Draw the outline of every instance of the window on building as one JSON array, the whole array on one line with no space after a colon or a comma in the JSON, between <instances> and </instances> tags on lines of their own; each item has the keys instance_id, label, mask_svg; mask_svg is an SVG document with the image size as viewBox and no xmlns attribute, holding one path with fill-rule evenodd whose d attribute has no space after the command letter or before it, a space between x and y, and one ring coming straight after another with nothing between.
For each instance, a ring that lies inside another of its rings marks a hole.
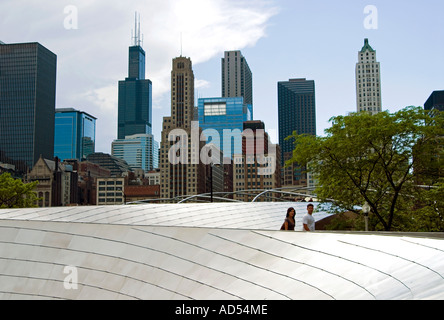
<instances>
[{"instance_id":1,"label":"window on building","mask_svg":"<svg viewBox=\"0 0 444 320\"><path fill-rule=\"evenodd\" d=\"M209 103L204 105L204 112L205 116L213 116L226 115L226 103Z\"/></svg>"}]
</instances>

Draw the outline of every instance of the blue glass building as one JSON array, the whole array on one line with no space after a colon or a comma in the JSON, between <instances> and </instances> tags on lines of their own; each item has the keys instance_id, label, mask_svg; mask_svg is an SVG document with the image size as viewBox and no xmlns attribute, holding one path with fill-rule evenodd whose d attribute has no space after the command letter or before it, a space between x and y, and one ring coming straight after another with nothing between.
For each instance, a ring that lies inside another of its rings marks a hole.
<instances>
[{"instance_id":1,"label":"blue glass building","mask_svg":"<svg viewBox=\"0 0 444 320\"><path fill-rule=\"evenodd\" d=\"M57 56L49 50L38 43L6 44L0 43L0 162L15 165L17 171L23 173L32 168L41 156L47 159L52 159L54 150L54 121L56 93Z\"/></svg>"},{"instance_id":2,"label":"blue glass building","mask_svg":"<svg viewBox=\"0 0 444 320\"><path fill-rule=\"evenodd\" d=\"M96 118L90 114L70 108L64 109L56 109L55 120L54 156L58 157L61 161L69 159L76 159L81 161L87 158L87 156L95 152Z\"/></svg>"},{"instance_id":3,"label":"blue glass building","mask_svg":"<svg viewBox=\"0 0 444 320\"><path fill-rule=\"evenodd\" d=\"M252 105L244 103L244 97L235 97L231 98L202 98L198 100L198 113L199 125L206 134L208 138L207 143L212 142L219 146L225 157L232 158L234 154L242 154L242 147L241 134L243 131L243 122L253 120L253 110ZM211 129L218 133L221 141L215 141L213 138L209 137Z\"/></svg>"},{"instance_id":4,"label":"blue glass building","mask_svg":"<svg viewBox=\"0 0 444 320\"><path fill-rule=\"evenodd\" d=\"M159 143L155 141L153 135L149 134L137 134L139 135L128 136L124 139L119 139L112 142L112 156L126 161L131 168L132 169L140 168L147 172L159 167Z\"/></svg>"}]
</instances>

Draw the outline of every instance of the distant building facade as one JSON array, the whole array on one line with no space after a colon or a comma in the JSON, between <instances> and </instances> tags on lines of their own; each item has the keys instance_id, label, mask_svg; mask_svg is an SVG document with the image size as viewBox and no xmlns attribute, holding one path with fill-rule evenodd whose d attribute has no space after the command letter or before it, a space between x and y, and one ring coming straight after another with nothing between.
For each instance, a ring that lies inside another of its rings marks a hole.
<instances>
[{"instance_id":1,"label":"distant building facade","mask_svg":"<svg viewBox=\"0 0 444 320\"><path fill-rule=\"evenodd\" d=\"M53 160L43 159L41 156L26 177L26 181L29 182L37 181L39 182L35 190L39 198L38 205L40 207L49 207L66 206L72 204L76 204L78 199L78 191L77 187L78 175L73 169L72 165L67 165L60 163L58 159Z\"/></svg>"},{"instance_id":2,"label":"distant building facade","mask_svg":"<svg viewBox=\"0 0 444 320\"><path fill-rule=\"evenodd\" d=\"M129 186L125 186L125 199L127 203L130 202L135 202L139 201L148 200L159 199L160 197L160 185L127 185Z\"/></svg>"},{"instance_id":3,"label":"distant building facade","mask_svg":"<svg viewBox=\"0 0 444 320\"><path fill-rule=\"evenodd\" d=\"M205 133L205 130L215 130L220 138L219 147L225 157L233 159L233 155L242 151L242 138L243 124L244 122L253 120L252 115L253 112L252 105L244 104L244 97L235 97L233 98L202 98L198 100L198 113L199 125ZM230 134L224 134L224 130Z\"/></svg>"},{"instance_id":4,"label":"distant building facade","mask_svg":"<svg viewBox=\"0 0 444 320\"><path fill-rule=\"evenodd\" d=\"M205 168L198 158L198 165L191 157L191 153L199 154L203 143L199 143L196 147L192 145L191 136L192 124L194 117L194 75L191 59L184 57L179 57L172 60L171 87L171 116L163 119L161 146L160 155L161 187L161 197L165 199L188 195L197 195L205 192ZM177 164L171 161L170 156L178 159ZM183 146L182 150L175 150L179 146Z\"/></svg>"},{"instance_id":5,"label":"distant building facade","mask_svg":"<svg viewBox=\"0 0 444 320\"><path fill-rule=\"evenodd\" d=\"M121 159L105 153L98 152L88 155L86 160L90 162L94 163L110 171L111 177L117 177L126 176L128 172L132 171L131 167L127 164L125 160Z\"/></svg>"},{"instance_id":6,"label":"distant building facade","mask_svg":"<svg viewBox=\"0 0 444 320\"><path fill-rule=\"evenodd\" d=\"M252 200L254 196L248 194L248 190L276 189L281 187L281 182L280 149L278 146L271 144L268 134L265 131L265 124L261 121L250 121L244 123L244 131L253 133L243 138L243 142L242 153L234 155L233 170L233 183L234 199L247 202ZM275 194L268 193L258 201L271 201ZM263 159L259 158L261 154L265 157ZM277 151L273 153L270 147ZM252 194L257 195L257 191Z\"/></svg>"},{"instance_id":7,"label":"distant building facade","mask_svg":"<svg viewBox=\"0 0 444 320\"><path fill-rule=\"evenodd\" d=\"M55 130L54 151L54 155L63 161L66 159L76 159L80 161L86 159L88 155L95 152L96 118L88 113L70 108L65 108L61 109L56 109L55 118Z\"/></svg>"},{"instance_id":8,"label":"distant building facade","mask_svg":"<svg viewBox=\"0 0 444 320\"><path fill-rule=\"evenodd\" d=\"M253 77L249 66L245 58L240 51L226 51L222 60L222 97L244 97L244 103L248 105L253 105Z\"/></svg>"},{"instance_id":9,"label":"distant building facade","mask_svg":"<svg viewBox=\"0 0 444 320\"><path fill-rule=\"evenodd\" d=\"M23 43L21 44L0 44L0 162L15 165L17 171L25 173L39 160L40 156L47 159L54 159L54 125L56 94L56 84L57 56L39 43Z\"/></svg>"},{"instance_id":10,"label":"distant building facade","mask_svg":"<svg viewBox=\"0 0 444 320\"><path fill-rule=\"evenodd\" d=\"M97 178L97 205L121 205L125 203L125 178L115 177L109 178Z\"/></svg>"},{"instance_id":11,"label":"distant building facade","mask_svg":"<svg viewBox=\"0 0 444 320\"><path fill-rule=\"evenodd\" d=\"M435 109L435 110L444 111L444 90L440 90L442 91L434 91L427 100L424 105L424 109L426 110L430 110Z\"/></svg>"},{"instance_id":12,"label":"distant building facade","mask_svg":"<svg viewBox=\"0 0 444 320\"><path fill-rule=\"evenodd\" d=\"M374 114L382 111L381 80L381 75L380 64L376 59L376 52L370 45L368 39L365 39L363 48L358 52L358 62L356 65L356 85L357 107L357 112L366 111Z\"/></svg>"},{"instance_id":13,"label":"distant building facade","mask_svg":"<svg viewBox=\"0 0 444 320\"><path fill-rule=\"evenodd\" d=\"M159 151L159 143L154 140L154 136L150 134L135 134L137 135L127 136L126 139L114 140L112 143L112 155L118 158L125 160L133 170L139 168L147 172L159 167L159 161L158 157Z\"/></svg>"},{"instance_id":14,"label":"distant building facade","mask_svg":"<svg viewBox=\"0 0 444 320\"><path fill-rule=\"evenodd\" d=\"M145 178L148 182L148 185L159 185L160 187L160 181L161 181L160 177L161 177L160 173L160 169L154 169L154 170L147 172L145 172ZM160 195L160 190L159 193Z\"/></svg>"}]
</instances>

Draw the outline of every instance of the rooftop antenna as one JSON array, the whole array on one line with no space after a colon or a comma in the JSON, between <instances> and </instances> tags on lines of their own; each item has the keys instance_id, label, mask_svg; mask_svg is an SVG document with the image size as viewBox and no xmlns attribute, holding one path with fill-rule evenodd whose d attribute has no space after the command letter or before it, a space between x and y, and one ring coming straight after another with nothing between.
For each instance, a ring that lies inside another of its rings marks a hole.
<instances>
[{"instance_id":1,"label":"rooftop antenna","mask_svg":"<svg viewBox=\"0 0 444 320\"><path fill-rule=\"evenodd\" d=\"M137 45L140 46L141 46L141 36L140 31L141 33L140 22L140 14L139 14L138 29L138 41Z\"/></svg>"},{"instance_id":2,"label":"rooftop antenna","mask_svg":"<svg viewBox=\"0 0 444 320\"><path fill-rule=\"evenodd\" d=\"M180 57L182 57L183 51L183 46L182 31L180 35L180 40L181 52Z\"/></svg>"},{"instance_id":3,"label":"rooftop antenna","mask_svg":"<svg viewBox=\"0 0 444 320\"><path fill-rule=\"evenodd\" d=\"M132 32L132 38L134 41L133 45L135 46L139 46L143 45L143 41L141 36L140 25L140 15L141 14L137 15L137 12L135 12L135 26L134 37ZM138 18L139 16L139 20Z\"/></svg>"}]
</instances>

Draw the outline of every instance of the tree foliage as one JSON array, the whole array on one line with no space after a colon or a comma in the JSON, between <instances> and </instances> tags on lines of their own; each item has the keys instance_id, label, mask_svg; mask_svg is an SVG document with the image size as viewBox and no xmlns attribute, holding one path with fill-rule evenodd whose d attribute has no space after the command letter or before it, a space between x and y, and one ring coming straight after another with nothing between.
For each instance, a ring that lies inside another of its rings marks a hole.
<instances>
[{"instance_id":1,"label":"tree foliage","mask_svg":"<svg viewBox=\"0 0 444 320\"><path fill-rule=\"evenodd\" d=\"M0 176L0 209L9 208L19 208L36 207L36 202L38 199L37 194L33 191L36 186L39 182L34 182L26 184L19 179L13 179L9 173L5 173Z\"/></svg>"},{"instance_id":2,"label":"tree foliage","mask_svg":"<svg viewBox=\"0 0 444 320\"><path fill-rule=\"evenodd\" d=\"M371 208L370 220L373 230L411 230L414 223L419 217L412 214L415 208L428 206L424 203L419 204L414 195L426 196L426 194L418 189L419 174L424 171L415 169L431 163L430 158L433 154L434 163L439 169L442 164L443 154L444 118L442 113L431 114L419 107L409 107L392 114L387 111L373 115L365 112L335 117L330 120L332 126L326 130L326 137L319 137L294 134L286 139L294 139L295 147L292 158L287 164L295 162L306 167L314 176L317 181L317 194L322 202L331 202L337 211L350 211L359 212L358 207L367 202ZM431 189L442 196L443 187ZM432 197L437 195L430 192L427 194Z\"/></svg>"}]
</instances>

